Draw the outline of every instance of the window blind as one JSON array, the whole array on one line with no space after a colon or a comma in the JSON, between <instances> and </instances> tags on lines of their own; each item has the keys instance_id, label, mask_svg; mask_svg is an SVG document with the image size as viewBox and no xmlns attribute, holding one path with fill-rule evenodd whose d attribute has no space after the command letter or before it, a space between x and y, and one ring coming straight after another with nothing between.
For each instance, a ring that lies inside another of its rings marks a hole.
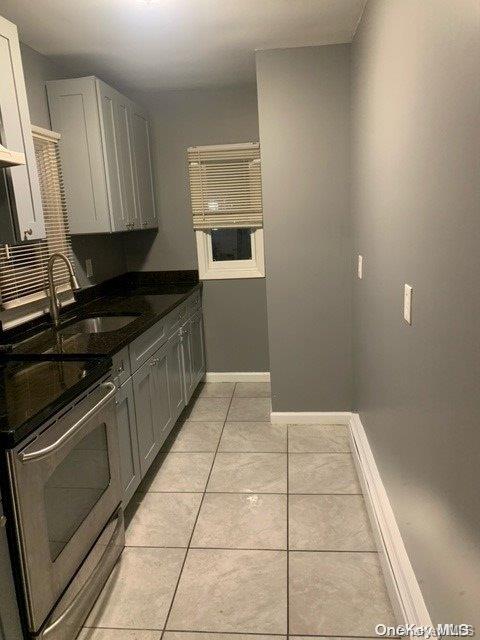
<instances>
[{"instance_id":1,"label":"window blind","mask_svg":"<svg viewBox=\"0 0 480 640\"><path fill-rule=\"evenodd\" d=\"M259 143L237 144L190 147L187 152L193 222L194 229L204 229L238 227L258 228L263 226L260 147Z\"/></svg>"},{"instance_id":2,"label":"window blind","mask_svg":"<svg viewBox=\"0 0 480 640\"><path fill-rule=\"evenodd\" d=\"M58 143L61 135L38 127L32 127L35 153L41 193L46 234L45 239L14 245L4 245L0 247L0 292L2 308L7 309L27 304L46 297L48 290L47 266L49 258L53 253L62 252L72 259L72 254ZM57 261L54 268L54 279L59 291L67 289L69 280L67 269L62 262Z\"/></svg>"}]
</instances>

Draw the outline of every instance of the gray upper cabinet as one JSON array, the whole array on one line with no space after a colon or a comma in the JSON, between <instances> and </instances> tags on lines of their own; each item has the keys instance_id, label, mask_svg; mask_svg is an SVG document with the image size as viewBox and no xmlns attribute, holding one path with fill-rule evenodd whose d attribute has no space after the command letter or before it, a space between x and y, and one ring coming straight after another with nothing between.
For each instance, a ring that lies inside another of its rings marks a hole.
<instances>
[{"instance_id":1,"label":"gray upper cabinet","mask_svg":"<svg viewBox=\"0 0 480 640\"><path fill-rule=\"evenodd\" d=\"M20 54L17 27L0 16L0 128L1 144L11 150L25 154L26 164L6 169L8 182L14 196L16 213L15 218L16 234L19 241L40 239L45 237L45 231L40 190L35 157L22 63Z\"/></svg>"},{"instance_id":2,"label":"gray upper cabinet","mask_svg":"<svg viewBox=\"0 0 480 640\"><path fill-rule=\"evenodd\" d=\"M80 78L47 82L47 92L53 128L62 134L60 146L70 227L72 234L107 233L158 227L154 200L150 148L149 127L146 115L136 104L100 80L92 76Z\"/></svg>"},{"instance_id":3,"label":"gray upper cabinet","mask_svg":"<svg viewBox=\"0 0 480 640\"><path fill-rule=\"evenodd\" d=\"M136 177L138 200L138 208L140 216L139 222L142 228L153 228L158 227L157 214L156 215L151 158L151 147L150 140L149 125L146 113L136 105L132 106L132 122L133 144L136 172Z\"/></svg>"}]
</instances>

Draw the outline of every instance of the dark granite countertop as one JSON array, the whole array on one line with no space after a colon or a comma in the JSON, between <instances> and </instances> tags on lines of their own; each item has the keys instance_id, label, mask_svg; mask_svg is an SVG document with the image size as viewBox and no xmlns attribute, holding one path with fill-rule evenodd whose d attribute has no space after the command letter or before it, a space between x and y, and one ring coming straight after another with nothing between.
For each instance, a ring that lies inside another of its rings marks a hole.
<instances>
[{"instance_id":1,"label":"dark granite countertop","mask_svg":"<svg viewBox=\"0 0 480 640\"><path fill-rule=\"evenodd\" d=\"M127 345L184 301L196 290L202 286L198 282L185 284L156 283L129 285L122 294L116 290L91 301L76 306L75 310L62 316L62 325L66 325L86 317L132 315L138 317L124 327L111 331L99 333L78 333L61 337L50 327L34 329L16 339L12 346L12 354L49 354L104 355L112 356Z\"/></svg>"},{"instance_id":2,"label":"dark granite countertop","mask_svg":"<svg viewBox=\"0 0 480 640\"><path fill-rule=\"evenodd\" d=\"M78 293L76 304L70 306L61 314L62 328L85 317L131 315L136 318L120 329L99 333L76 333L61 337L51 328L48 318L33 321L23 328L1 333L2 353L0 357L0 447L12 447L35 430L39 425L65 406L108 371L111 367L111 356L123 348L189 297L195 291L201 288L197 272L149 272L126 274Z\"/></svg>"},{"instance_id":3,"label":"dark granite countertop","mask_svg":"<svg viewBox=\"0 0 480 640\"><path fill-rule=\"evenodd\" d=\"M108 372L111 367L111 359L107 357L101 358L83 359L21 360L0 360L0 448L10 448L15 446L34 431L39 426L68 404Z\"/></svg>"}]
</instances>

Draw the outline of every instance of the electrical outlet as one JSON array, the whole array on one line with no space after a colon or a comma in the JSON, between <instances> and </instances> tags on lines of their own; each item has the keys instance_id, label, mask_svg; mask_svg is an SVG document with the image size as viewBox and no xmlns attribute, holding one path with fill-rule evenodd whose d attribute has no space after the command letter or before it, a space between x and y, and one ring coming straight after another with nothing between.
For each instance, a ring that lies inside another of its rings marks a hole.
<instances>
[{"instance_id":1,"label":"electrical outlet","mask_svg":"<svg viewBox=\"0 0 480 640\"><path fill-rule=\"evenodd\" d=\"M92 260L88 258L85 260L86 272L86 277L92 277L93 275L93 269Z\"/></svg>"},{"instance_id":2,"label":"electrical outlet","mask_svg":"<svg viewBox=\"0 0 480 640\"><path fill-rule=\"evenodd\" d=\"M359 279L363 279L363 256L359 254L358 257L358 262L357 271L358 277Z\"/></svg>"},{"instance_id":3,"label":"electrical outlet","mask_svg":"<svg viewBox=\"0 0 480 640\"><path fill-rule=\"evenodd\" d=\"M412 302L412 291L413 291L411 286L405 283L404 290L404 318L407 323L411 326Z\"/></svg>"}]
</instances>

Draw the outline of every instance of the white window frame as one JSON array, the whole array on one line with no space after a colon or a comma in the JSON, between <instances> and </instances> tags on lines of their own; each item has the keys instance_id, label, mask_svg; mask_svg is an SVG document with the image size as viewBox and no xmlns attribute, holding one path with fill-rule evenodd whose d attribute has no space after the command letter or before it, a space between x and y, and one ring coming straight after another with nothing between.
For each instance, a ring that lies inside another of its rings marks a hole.
<instances>
[{"instance_id":1,"label":"white window frame","mask_svg":"<svg viewBox=\"0 0 480 640\"><path fill-rule=\"evenodd\" d=\"M265 278L264 243L263 228L251 229L251 240L252 258L248 260L239 260L213 261L211 230L196 230L196 238L199 272L199 279L204 280L229 279L258 278Z\"/></svg>"}]
</instances>

